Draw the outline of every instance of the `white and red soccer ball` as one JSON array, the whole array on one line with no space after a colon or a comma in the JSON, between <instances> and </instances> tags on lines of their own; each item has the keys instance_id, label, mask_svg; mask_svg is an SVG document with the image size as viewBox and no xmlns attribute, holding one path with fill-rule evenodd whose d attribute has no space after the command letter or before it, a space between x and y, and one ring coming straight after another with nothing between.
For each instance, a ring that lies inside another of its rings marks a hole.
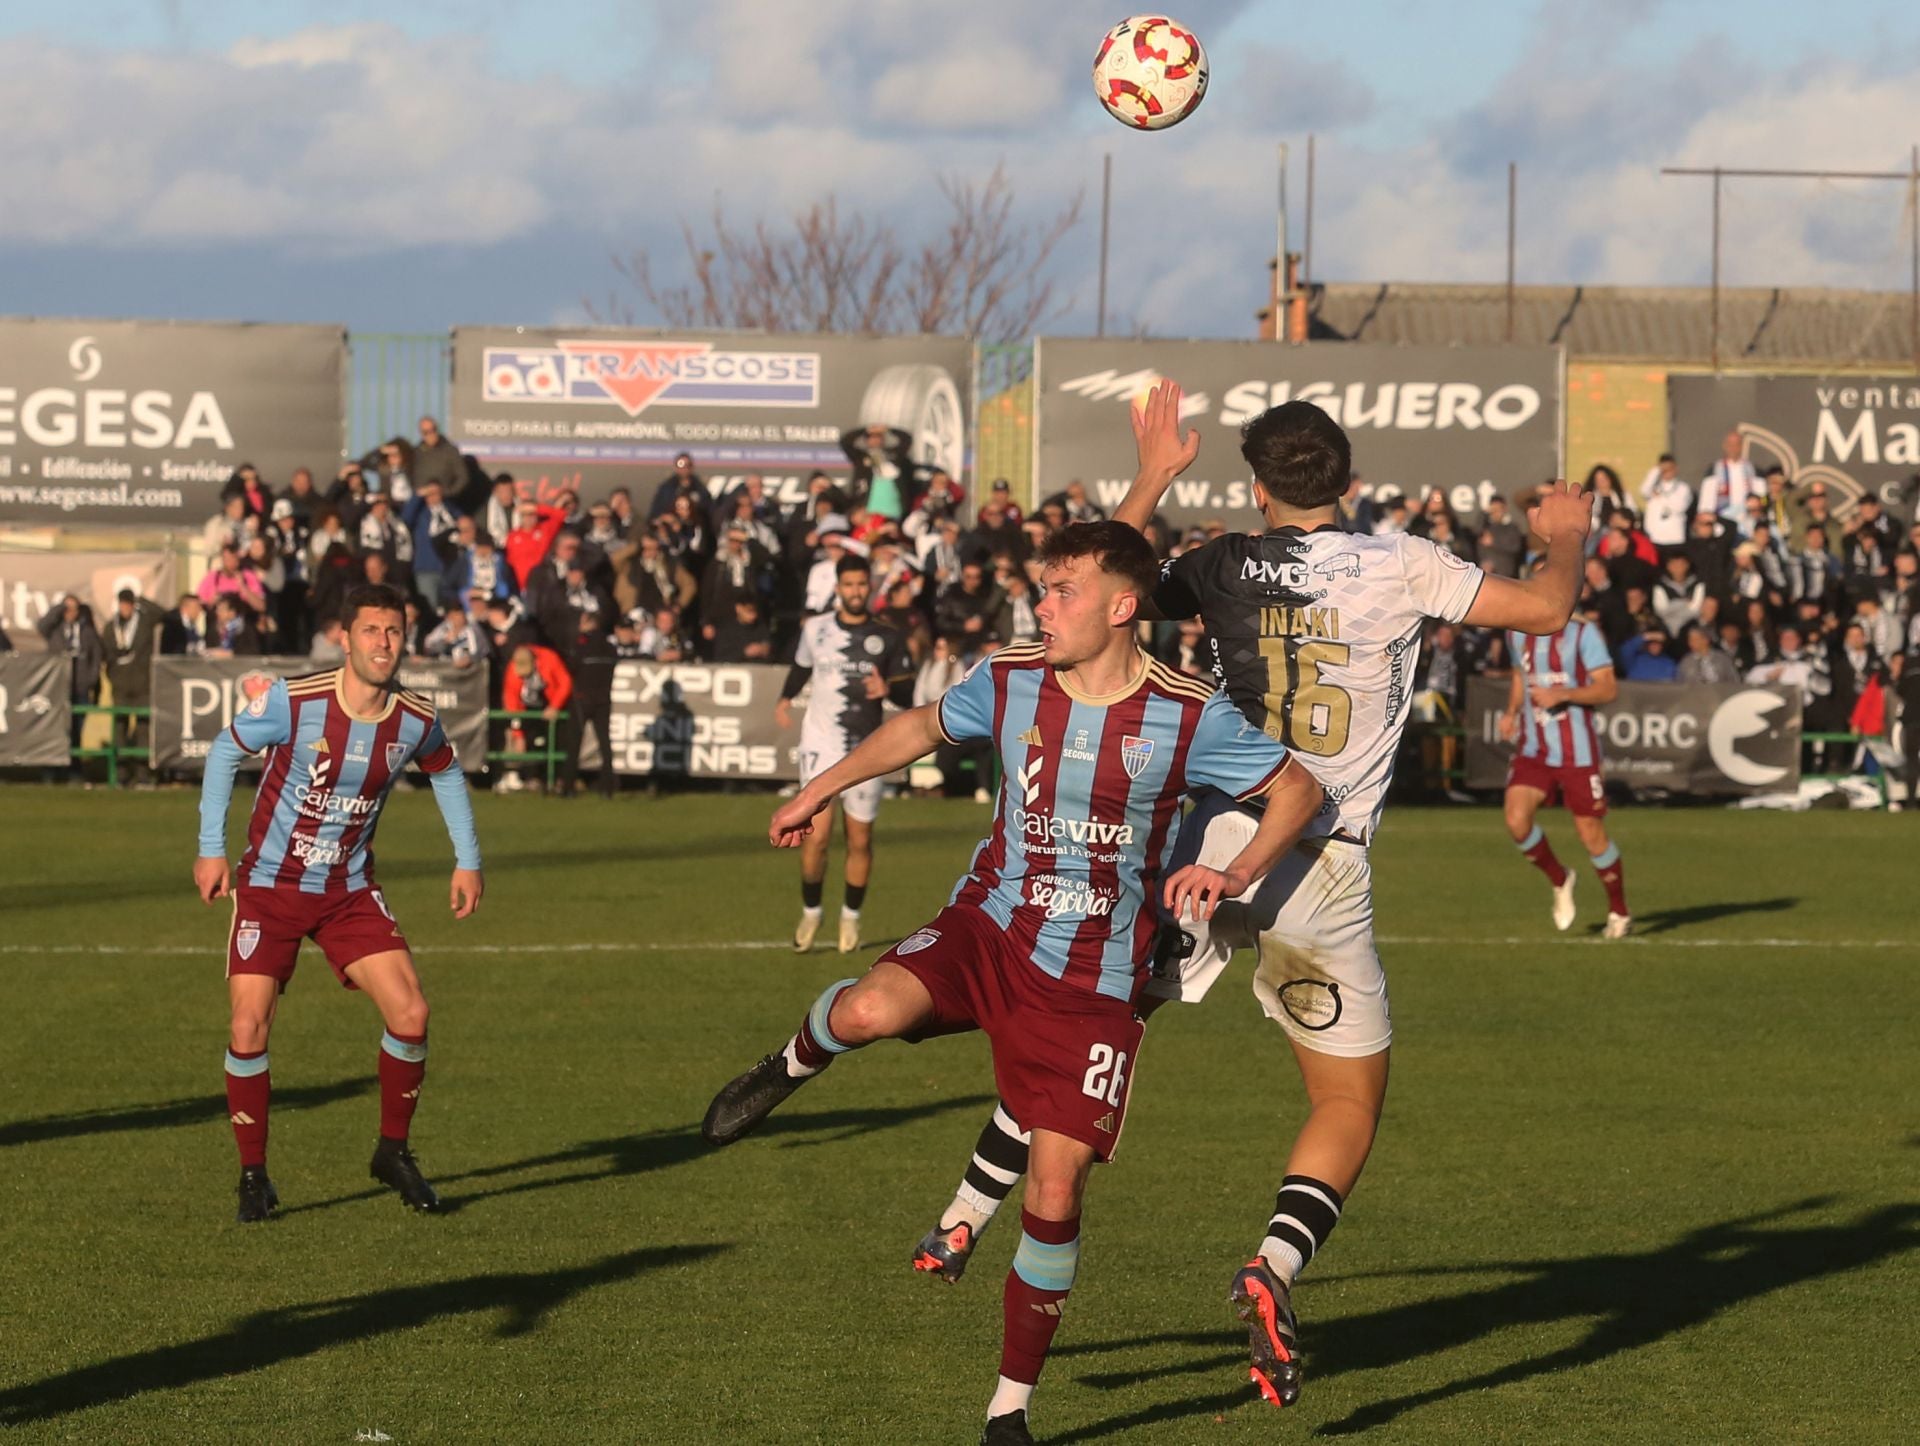
<instances>
[{"instance_id":1,"label":"white and red soccer ball","mask_svg":"<svg viewBox=\"0 0 1920 1446\"><path fill-rule=\"evenodd\" d=\"M1151 14L1130 17L1112 28L1101 43L1093 67L1094 88L1101 105L1117 120L1136 129L1159 130L1176 124L1197 109L1207 90L1208 61L1197 35L1168 16Z\"/></svg>"}]
</instances>

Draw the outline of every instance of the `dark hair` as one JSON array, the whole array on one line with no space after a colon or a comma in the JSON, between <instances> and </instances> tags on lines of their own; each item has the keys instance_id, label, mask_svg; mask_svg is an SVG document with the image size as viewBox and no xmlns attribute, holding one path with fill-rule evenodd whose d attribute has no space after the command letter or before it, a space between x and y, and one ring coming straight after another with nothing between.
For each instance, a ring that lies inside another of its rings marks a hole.
<instances>
[{"instance_id":1,"label":"dark hair","mask_svg":"<svg viewBox=\"0 0 1920 1446\"><path fill-rule=\"evenodd\" d=\"M131 589L123 588L118 591L116 598L116 602L137 602L137 596Z\"/></svg>"},{"instance_id":2,"label":"dark hair","mask_svg":"<svg viewBox=\"0 0 1920 1446\"><path fill-rule=\"evenodd\" d=\"M1242 427L1242 452L1256 480L1274 499L1303 510L1331 505L1339 501L1351 483L1351 450L1347 436L1335 420L1313 403L1295 400L1267 410Z\"/></svg>"},{"instance_id":3,"label":"dark hair","mask_svg":"<svg viewBox=\"0 0 1920 1446\"><path fill-rule=\"evenodd\" d=\"M868 559L864 556L848 552L841 557L835 567L836 579L855 573L871 575L871 569Z\"/></svg>"},{"instance_id":4,"label":"dark hair","mask_svg":"<svg viewBox=\"0 0 1920 1446\"><path fill-rule=\"evenodd\" d=\"M1058 565L1079 557L1092 557L1102 571L1125 579L1131 591L1144 602L1151 597L1158 584L1161 570L1154 549L1142 534L1121 522L1101 521L1071 524L1054 532L1040 545L1036 557L1043 566Z\"/></svg>"},{"instance_id":5,"label":"dark hair","mask_svg":"<svg viewBox=\"0 0 1920 1446\"><path fill-rule=\"evenodd\" d=\"M1603 475L1610 481L1616 492L1623 490L1623 485L1617 472L1609 464L1599 463L1593 466L1586 478L1585 487L1589 492L1596 490L1599 478Z\"/></svg>"},{"instance_id":6,"label":"dark hair","mask_svg":"<svg viewBox=\"0 0 1920 1446\"><path fill-rule=\"evenodd\" d=\"M361 584L350 589L343 600L340 611L341 621L350 627L360 610L367 609L396 612L404 617L407 599L399 589L382 584Z\"/></svg>"}]
</instances>

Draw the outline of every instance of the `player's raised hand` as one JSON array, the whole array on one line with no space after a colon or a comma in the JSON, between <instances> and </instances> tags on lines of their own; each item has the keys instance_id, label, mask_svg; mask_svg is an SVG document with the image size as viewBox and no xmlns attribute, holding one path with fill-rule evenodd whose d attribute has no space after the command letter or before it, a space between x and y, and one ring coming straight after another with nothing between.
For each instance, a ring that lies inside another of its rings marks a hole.
<instances>
[{"instance_id":1,"label":"player's raised hand","mask_svg":"<svg viewBox=\"0 0 1920 1446\"><path fill-rule=\"evenodd\" d=\"M1189 428L1183 438L1180 433L1182 388L1173 380L1162 380L1151 389L1144 405L1137 403L1130 409L1138 453L1140 476L1170 480L1186 470L1197 457L1201 442L1199 431Z\"/></svg>"},{"instance_id":2,"label":"player's raised hand","mask_svg":"<svg viewBox=\"0 0 1920 1446\"><path fill-rule=\"evenodd\" d=\"M1174 919L1211 920L1220 903L1236 897L1249 887L1249 880L1238 877L1231 871L1220 871L1195 864L1180 869L1167 879L1164 891L1164 901Z\"/></svg>"},{"instance_id":3,"label":"player's raised hand","mask_svg":"<svg viewBox=\"0 0 1920 1446\"><path fill-rule=\"evenodd\" d=\"M196 857L193 868L194 883L203 903L210 904L218 899L228 897L231 892L231 874L228 860L223 857Z\"/></svg>"},{"instance_id":4,"label":"player's raised hand","mask_svg":"<svg viewBox=\"0 0 1920 1446\"><path fill-rule=\"evenodd\" d=\"M887 681L878 671L867 673L864 680L865 697L870 701L884 700L889 692Z\"/></svg>"},{"instance_id":5,"label":"player's raised hand","mask_svg":"<svg viewBox=\"0 0 1920 1446\"><path fill-rule=\"evenodd\" d=\"M453 872L450 889L450 905L456 919L465 919L475 912L479 905L484 891L484 881L481 871L456 868Z\"/></svg>"},{"instance_id":6,"label":"player's raised hand","mask_svg":"<svg viewBox=\"0 0 1920 1446\"><path fill-rule=\"evenodd\" d=\"M1556 479L1543 488L1535 504L1528 511L1529 528L1535 534L1550 543L1561 534L1583 539L1589 534L1592 522L1591 498L1578 484Z\"/></svg>"},{"instance_id":7,"label":"player's raised hand","mask_svg":"<svg viewBox=\"0 0 1920 1446\"><path fill-rule=\"evenodd\" d=\"M773 815L769 832L770 843L777 848L791 848L800 846L804 838L812 833L812 821L820 807L811 800L804 791L781 806Z\"/></svg>"}]
</instances>

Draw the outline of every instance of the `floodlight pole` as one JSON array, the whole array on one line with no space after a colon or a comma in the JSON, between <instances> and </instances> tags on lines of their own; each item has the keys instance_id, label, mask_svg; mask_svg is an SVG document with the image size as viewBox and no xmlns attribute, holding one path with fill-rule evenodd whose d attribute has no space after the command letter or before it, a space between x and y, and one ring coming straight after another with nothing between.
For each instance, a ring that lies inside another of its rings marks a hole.
<instances>
[{"instance_id":1,"label":"floodlight pole","mask_svg":"<svg viewBox=\"0 0 1920 1446\"><path fill-rule=\"evenodd\" d=\"M1837 170L1662 167L1661 176L1712 177L1713 189L1711 346L1713 371L1719 372L1721 249L1721 199L1723 178L1903 181L1907 185L1913 226L1910 325L1914 367L1920 372L1920 144L1913 147L1908 171L1884 172Z\"/></svg>"},{"instance_id":2,"label":"floodlight pole","mask_svg":"<svg viewBox=\"0 0 1920 1446\"><path fill-rule=\"evenodd\" d=\"M1315 198L1316 137L1310 132L1307 142L1307 169L1305 187L1305 212L1301 285L1303 290L1311 290L1313 226Z\"/></svg>"},{"instance_id":3,"label":"floodlight pole","mask_svg":"<svg viewBox=\"0 0 1920 1446\"><path fill-rule=\"evenodd\" d=\"M1112 159L1110 151L1103 157L1103 177L1099 252L1097 322L1096 336L1104 339L1107 310L1107 296Z\"/></svg>"},{"instance_id":4,"label":"floodlight pole","mask_svg":"<svg viewBox=\"0 0 1920 1446\"><path fill-rule=\"evenodd\" d=\"M1278 189L1276 254L1272 305L1273 337L1275 341L1290 341L1289 331L1291 294L1288 260L1288 211L1287 207L1288 145L1281 141L1278 145Z\"/></svg>"},{"instance_id":5,"label":"floodlight pole","mask_svg":"<svg viewBox=\"0 0 1920 1446\"><path fill-rule=\"evenodd\" d=\"M1511 345L1515 338L1516 236L1517 196L1517 163L1510 161L1508 171L1507 241L1505 341Z\"/></svg>"},{"instance_id":6,"label":"floodlight pole","mask_svg":"<svg viewBox=\"0 0 1920 1446\"><path fill-rule=\"evenodd\" d=\"M1711 370L1717 375L1720 371L1719 348L1720 332L1722 171L1717 166L1713 172L1712 209L1711 316L1710 326L1711 340Z\"/></svg>"}]
</instances>

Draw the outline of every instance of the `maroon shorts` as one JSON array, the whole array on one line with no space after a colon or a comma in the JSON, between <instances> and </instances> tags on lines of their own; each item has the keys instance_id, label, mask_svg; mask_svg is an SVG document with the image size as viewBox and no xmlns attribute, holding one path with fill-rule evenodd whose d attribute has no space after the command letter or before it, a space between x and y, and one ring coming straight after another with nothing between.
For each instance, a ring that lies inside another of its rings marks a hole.
<instances>
[{"instance_id":1,"label":"maroon shorts","mask_svg":"<svg viewBox=\"0 0 1920 1446\"><path fill-rule=\"evenodd\" d=\"M1045 1129L1086 1143L1102 1161L1112 1159L1120 1137L1144 1026L1128 1002L1061 985L1024 957L983 911L950 907L881 957L912 972L931 993L937 1015L922 1037L980 1028L991 1040L997 1089L1009 1112L1024 1129Z\"/></svg>"},{"instance_id":2,"label":"maroon shorts","mask_svg":"<svg viewBox=\"0 0 1920 1446\"><path fill-rule=\"evenodd\" d=\"M1517 755L1511 760L1507 787L1521 787L1536 790L1544 794L1547 807L1561 801L1574 816L1601 818L1607 814L1607 802L1600 769L1590 766L1565 765L1554 767L1537 758Z\"/></svg>"},{"instance_id":3,"label":"maroon shorts","mask_svg":"<svg viewBox=\"0 0 1920 1446\"><path fill-rule=\"evenodd\" d=\"M408 947L377 886L351 892L307 894L291 889L241 886L235 890L227 969L228 975L255 974L277 978L283 990L293 974L300 945L306 937L315 940L343 987L356 988L344 972L351 964L371 955Z\"/></svg>"}]
</instances>

